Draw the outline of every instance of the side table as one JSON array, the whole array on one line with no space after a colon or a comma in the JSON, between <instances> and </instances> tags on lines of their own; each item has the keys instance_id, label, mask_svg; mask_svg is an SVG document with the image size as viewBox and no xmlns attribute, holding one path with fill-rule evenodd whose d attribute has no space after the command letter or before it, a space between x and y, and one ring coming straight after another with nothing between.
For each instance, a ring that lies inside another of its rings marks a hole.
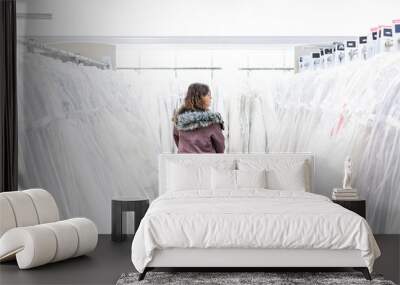
<instances>
[{"instance_id":1,"label":"side table","mask_svg":"<svg viewBox=\"0 0 400 285\"><path fill-rule=\"evenodd\" d=\"M123 233L126 222L124 212L133 211L134 213L134 227L135 227L134 231L136 232L139 226L140 222L144 216L149 206L149 200L145 199L141 199L125 197L117 197L112 199L112 235L112 241L122 241L126 238L126 234Z\"/></svg>"},{"instance_id":2,"label":"side table","mask_svg":"<svg viewBox=\"0 0 400 285\"><path fill-rule=\"evenodd\" d=\"M354 212L361 216L361 217L366 218L366 200L331 200L335 203L340 205L345 208Z\"/></svg>"}]
</instances>

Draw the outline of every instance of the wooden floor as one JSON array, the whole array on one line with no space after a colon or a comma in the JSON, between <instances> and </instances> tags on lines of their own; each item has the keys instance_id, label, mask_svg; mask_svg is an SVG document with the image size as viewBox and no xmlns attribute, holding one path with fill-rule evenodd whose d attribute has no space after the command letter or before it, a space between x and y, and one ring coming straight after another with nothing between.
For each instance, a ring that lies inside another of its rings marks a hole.
<instances>
[{"instance_id":1,"label":"wooden floor","mask_svg":"<svg viewBox=\"0 0 400 285\"><path fill-rule=\"evenodd\" d=\"M96 250L87 256L83 256L27 270L18 270L16 262L11 262L0 264L0 285L11 284L115 284L121 274L125 272L133 272L134 268L130 259L130 250L132 237L121 243L111 242L111 235L100 235Z\"/></svg>"},{"instance_id":2,"label":"wooden floor","mask_svg":"<svg viewBox=\"0 0 400 285\"><path fill-rule=\"evenodd\" d=\"M84 256L28 270L19 270L15 262L9 262L0 264L0 285L17 284L115 284L121 273L135 271L130 259L130 250L132 238L128 238L126 241L119 243L112 242L109 235L101 235L96 250L87 256ZM393 281L398 284L400 280L400 235L375 235L376 239L382 252L382 256L376 261L374 271L378 273L384 274L385 278Z\"/></svg>"}]
</instances>

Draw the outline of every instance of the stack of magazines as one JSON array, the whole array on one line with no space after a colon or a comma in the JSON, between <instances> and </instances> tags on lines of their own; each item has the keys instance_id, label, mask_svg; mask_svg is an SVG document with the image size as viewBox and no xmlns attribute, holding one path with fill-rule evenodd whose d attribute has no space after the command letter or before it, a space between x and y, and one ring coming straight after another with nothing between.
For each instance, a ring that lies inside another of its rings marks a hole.
<instances>
[{"instance_id":1,"label":"stack of magazines","mask_svg":"<svg viewBox=\"0 0 400 285\"><path fill-rule=\"evenodd\" d=\"M332 199L337 200L359 200L359 196L357 190L358 189L350 189L334 188L333 191L332 195Z\"/></svg>"}]
</instances>

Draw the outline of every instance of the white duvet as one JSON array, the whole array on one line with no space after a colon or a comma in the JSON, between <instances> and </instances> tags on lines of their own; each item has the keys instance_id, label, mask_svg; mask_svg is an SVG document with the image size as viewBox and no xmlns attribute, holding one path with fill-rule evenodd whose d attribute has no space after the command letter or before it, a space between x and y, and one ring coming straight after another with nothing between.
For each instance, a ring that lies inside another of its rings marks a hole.
<instances>
[{"instance_id":1,"label":"white duvet","mask_svg":"<svg viewBox=\"0 0 400 285\"><path fill-rule=\"evenodd\" d=\"M252 189L247 190L210 192L194 191L184 191L167 193L154 200L145 216L141 222L132 244L132 261L136 269L141 273L151 260L155 249L176 248L270 248L335 249L359 249L367 267L372 272L374 260L381 254L370 228L365 219L354 213L334 203L324 196L305 192Z\"/></svg>"}]
</instances>

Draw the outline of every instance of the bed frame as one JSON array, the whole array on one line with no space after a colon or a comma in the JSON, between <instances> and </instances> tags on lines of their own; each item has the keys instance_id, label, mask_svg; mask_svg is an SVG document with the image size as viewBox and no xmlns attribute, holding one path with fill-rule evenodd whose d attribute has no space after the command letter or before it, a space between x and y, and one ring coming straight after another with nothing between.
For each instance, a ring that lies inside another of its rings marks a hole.
<instances>
[{"instance_id":1,"label":"bed frame","mask_svg":"<svg viewBox=\"0 0 400 285\"><path fill-rule=\"evenodd\" d=\"M205 271L214 271L222 268L229 271L262 271L274 269L283 268L287 271L298 268L307 268L311 269L320 268L338 268L349 267L362 272L367 281L372 279L359 250L340 250L318 249L278 249L220 248L201 249L195 248L170 248L155 251L152 261L148 264L143 273L139 274L139 280L143 280L148 271L156 269L193 269ZM263 153L261 154L162 154L159 157L159 194L164 194L167 176L166 165L167 161L187 160L194 162L212 164L222 160L227 161L242 158L269 159L302 159L309 162L310 170L309 177L311 193L314 189L314 159L312 153Z\"/></svg>"},{"instance_id":2,"label":"bed frame","mask_svg":"<svg viewBox=\"0 0 400 285\"><path fill-rule=\"evenodd\" d=\"M226 271L269 271L272 269L283 269L287 271L300 268L304 270L304 268L314 269L317 268L321 271L321 269L352 268L363 273L364 277L371 281L371 277L359 250L337 250L303 249L240 249L236 248L218 249L196 249L170 248L172 249L156 250L154 253L153 259L139 276L139 280L143 280L147 272L156 269L163 269L167 270L172 268L182 270L197 269L193 271L215 271L215 269Z\"/></svg>"}]
</instances>

